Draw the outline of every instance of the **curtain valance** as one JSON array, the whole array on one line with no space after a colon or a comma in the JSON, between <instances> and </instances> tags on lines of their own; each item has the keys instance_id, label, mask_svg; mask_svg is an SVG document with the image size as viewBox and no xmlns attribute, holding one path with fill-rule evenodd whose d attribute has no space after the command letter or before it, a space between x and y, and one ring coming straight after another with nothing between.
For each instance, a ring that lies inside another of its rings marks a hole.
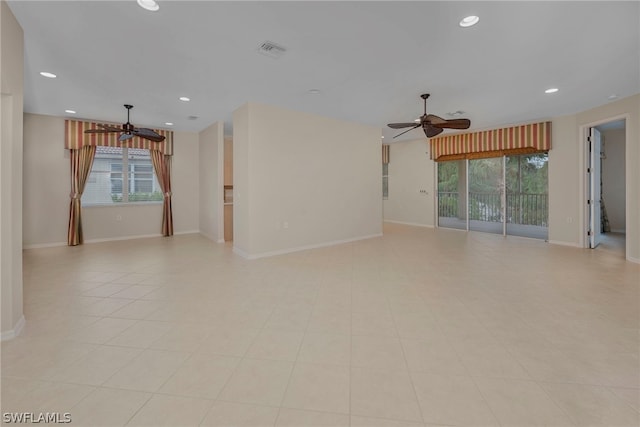
<instances>
[{"instance_id":1,"label":"curtain valance","mask_svg":"<svg viewBox=\"0 0 640 427\"><path fill-rule=\"evenodd\" d=\"M155 142L135 136L132 138L123 142L118 140L120 134L116 133L94 134L85 134L84 131L90 129L100 129L98 123L73 120L65 120L65 149L79 149L85 146L97 146L124 147L145 149L159 151L165 155L173 155L173 131L154 129L159 135L165 136L165 140L161 142ZM108 125L114 126L113 124L108 123ZM115 126L120 127L120 124Z\"/></svg>"},{"instance_id":2,"label":"curtain valance","mask_svg":"<svg viewBox=\"0 0 640 427\"><path fill-rule=\"evenodd\" d=\"M390 149L388 144L383 144L382 147L382 163L384 164L388 164L390 160Z\"/></svg>"},{"instance_id":3,"label":"curtain valance","mask_svg":"<svg viewBox=\"0 0 640 427\"><path fill-rule=\"evenodd\" d=\"M551 149L551 122L536 123L484 131L435 137L429 140L431 149L431 159L438 161L495 157L506 155L528 154L545 152Z\"/></svg>"}]
</instances>

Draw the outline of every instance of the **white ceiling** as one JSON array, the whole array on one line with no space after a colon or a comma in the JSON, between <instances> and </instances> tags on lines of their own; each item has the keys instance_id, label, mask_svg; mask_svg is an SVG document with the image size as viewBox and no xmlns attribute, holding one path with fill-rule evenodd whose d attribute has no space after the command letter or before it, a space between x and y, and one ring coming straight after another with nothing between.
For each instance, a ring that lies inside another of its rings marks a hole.
<instances>
[{"instance_id":1,"label":"white ceiling","mask_svg":"<svg viewBox=\"0 0 640 427\"><path fill-rule=\"evenodd\" d=\"M126 119L125 103L134 104L131 121L138 126L163 127L165 122L173 122L175 130L200 131L218 119L227 121L226 133L231 133L231 112L249 100L381 127L388 143L397 131L386 128L385 123L412 120L422 113L421 93L432 93L427 105L429 112L449 119L447 112L463 110L475 129L539 120L581 111L607 103L612 93L621 98L640 92L640 2L586 1L554 2L392 2L283 2L159 1L159 12L147 12L132 1L10 1L9 5L25 32L25 112L65 116L65 109L76 109L78 118L122 122ZM267 39L288 48L284 56L277 60L257 53L258 46ZM458 26L460 19L471 14L481 17L477 26L464 29ZM40 70L58 74L57 80L40 77ZM406 138L421 137L420 129L407 133ZM543 91L552 86L560 90L548 96ZM188 104L177 100L180 95L192 98ZM317 96L307 92L311 89L322 90Z\"/></svg>"}]
</instances>

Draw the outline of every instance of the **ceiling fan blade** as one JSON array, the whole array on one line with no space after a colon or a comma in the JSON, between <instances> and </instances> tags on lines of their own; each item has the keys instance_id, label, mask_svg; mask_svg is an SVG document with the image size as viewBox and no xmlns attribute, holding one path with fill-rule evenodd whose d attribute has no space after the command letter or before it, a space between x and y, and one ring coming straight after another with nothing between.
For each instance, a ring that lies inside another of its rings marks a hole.
<instances>
[{"instance_id":1,"label":"ceiling fan blade","mask_svg":"<svg viewBox=\"0 0 640 427\"><path fill-rule=\"evenodd\" d=\"M414 123L412 128L400 133L400 134L394 136L393 138L395 138L404 134L421 126L420 124L416 124Z\"/></svg>"},{"instance_id":2,"label":"ceiling fan blade","mask_svg":"<svg viewBox=\"0 0 640 427\"><path fill-rule=\"evenodd\" d=\"M470 126L470 120L468 119L449 119L451 120L446 120L445 123L440 124L440 123L434 125L438 127L444 128L455 129L468 129Z\"/></svg>"},{"instance_id":3,"label":"ceiling fan blade","mask_svg":"<svg viewBox=\"0 0 640 427\"><path fill-rule=\"evenodd\" d=\"M151 129L145 128L136 128L138 129L134 129L133 133L137 136L148 139L152 141L159 142L165 141L165 137L160 135L156 132Z\"/></svg>"},{"instance_id":4,"label":"ceiling fan blade","mask_svg":"<svg viewBox=\"0 0 640 427\"><path fill-rule=\"evenodd\" d=\"M84 133L89 134L100 134L118 132L123 132L123 130L116 130L96 129L87 129L89 130L85 130Z\"/></svg>"},{"instance_id":5,"label":"ceiling fan blade","mask_svg":"<svg viewBox=\"0 0 640 427\"><path fill-rule=\"evenodd\" d=\"M109 125L99 124L97 125L102 128L111 132L120 132L124 131L124 129Z\"/></svg>"},{"instance_id":6,"label":"ceiling fan blade","mask_svg":"<svg viewBox=\"0 0 640 427\"><path fill-rule=\"evenodd\" d=\"M447 120L435 115L431 114L428 114L426 120L429 124L439 126L439 125L447 122Z\"/></svg>"},{"instance_id":7,"label":"ceiling fan blade","mask_svg":"<svg viewBox=\"0 0 640 427\"><path fill-rule=\"evenodd\" d=\"M430 138L435 136L443 132L443 128L426 124L423 128L424 131L427 137Z\"/></svg>"},{"instance_id":8,"label":"ceiling fan blade","mask_svg":"<svg viewBox=\"0 0 640 427\"><path fill-rule=\"evenodd\" d=\"M416 126L416 122L408 122L406 123L394 123L388 124L389 127L395 129L399 129L409 127Z\"/></svg>"},{"instance_id":9,"label":"ceiling fan blade","mask_svg":"<svg viewBox=\"0 0 640 427\"><path fill-rule=\"evenodd\" d=\"M125 141L134 137L134 135L130 133L123 133L118 139L120 142Z\"/></svg>"}]
</instances>

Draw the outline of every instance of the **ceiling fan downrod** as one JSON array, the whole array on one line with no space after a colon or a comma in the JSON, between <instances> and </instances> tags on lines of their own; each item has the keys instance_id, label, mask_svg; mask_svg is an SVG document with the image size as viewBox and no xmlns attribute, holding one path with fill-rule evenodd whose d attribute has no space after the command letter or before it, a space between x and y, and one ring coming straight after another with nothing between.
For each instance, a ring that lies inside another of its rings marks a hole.
<instances>
[{"instance_id":1,"label":"ceiling fan downrod","mask_svg":"<svg viewBox=\"0 0 640 427\"><path fill-rule=\"evenodd\" d=\"M127 110L127 120L126 124L123 125L123 129L128 133L126 134L131 134L134 129L134 126L130 124L130 111L133 107L133 105L125 104L124 105L124 106Z\"/></svg>"}]
</instances>

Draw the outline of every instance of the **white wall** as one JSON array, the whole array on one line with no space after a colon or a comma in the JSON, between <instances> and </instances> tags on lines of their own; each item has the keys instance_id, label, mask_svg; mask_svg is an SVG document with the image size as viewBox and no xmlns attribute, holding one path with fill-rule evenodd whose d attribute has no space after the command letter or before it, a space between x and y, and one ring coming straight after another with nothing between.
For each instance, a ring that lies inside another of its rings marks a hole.
<instances>
[{"instance_id":1,"label":"white wall","mask_svg":"<svg viewBox=\"0 0 640 427\"><path fill-rule=\"evenodd\" d=\"M1 307L0 334L1 339L9 339L18 334L24 323L23 311L22 246L22 185L23 163L23 102L24 94L23 69L24 65L23 44L23 31L5 1L0 1L0 80L1 84L0 141L0 292Z\"/></svg>"},{"instance_id":2,"label":"white wall","mask_svg":"<svg viewBox=\"0 0 640 427\"><path fill-rule=\"evenodd\" d=\"M25 247L60 244L66 244L69 208L70 171L69 154L64 148L64 118L26 113L24 117L24 209L23 216L24 228L23 243ZM85 241L153 235L161 235L162 203L151 204L83 207L82 216L83 230ZM172 202L175 233L197 232L199 228L198 134L186 132L174 132L174 155L172 159Z\"/></svg>"},{"instance_id":3,"label":"white wall","mask_svg":"<svg viewBox=\"0 0 640 427\"><path fill-rule=\"evenodd\" d=\"M605 156L602 160L602 174L603 190L602 194L605 205L610 226L612 231L617 232L624 232L626 228L625 199L625 129L611 129L602 132L603 145L605 152Z\"/></svg>"},{"instance_id":4,"label":"white wall","mask_svg":"<svg viewBox=\"0 0 640 427\"><path fill-rule=\"evenodd\" d=\"M224 122L217 122L199 133L199 227L200 233L214 241L223 240L223 230L220 224L222 197L222 169L224 141Z\"/></svg>"},{"instance_id":5,"label":"white wall","mask_svg":"<svg viewBox=\"0 0 640 427\"><path fill-rule=\"evenodd\" d=\"M234 113L234 185L236 192L234 203L234 249L245 256L256 257L380 235L382 231L382 218L380 128L362 125L249 102Z\"/></svg>"},{"instance_id":6,"label":"white wall","mask_svg":"<svg viewBox=\"0 0 640 427\"><path fill-rule=\"evenodd\" d=\"M384 220L423 226L434 227L434 190L436 186L434 179L435 162L431 161L429 157L429 148L425 138L404 142L398 142L390 144L389 183L389 197L384 202ZM421 194L420 189L427 192Z\"/></svg>"}]
</instances>

